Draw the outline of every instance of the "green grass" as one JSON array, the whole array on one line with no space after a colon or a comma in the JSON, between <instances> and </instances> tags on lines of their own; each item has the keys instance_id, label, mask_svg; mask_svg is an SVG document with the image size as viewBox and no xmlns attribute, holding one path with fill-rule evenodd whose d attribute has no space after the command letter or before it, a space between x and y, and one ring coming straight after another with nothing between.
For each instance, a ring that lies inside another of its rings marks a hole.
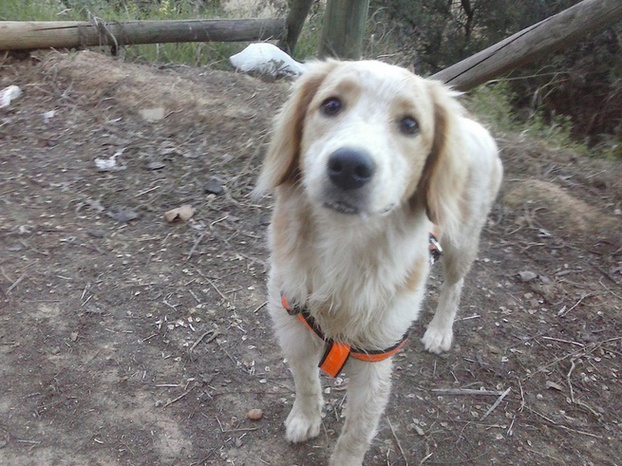
<instances>
[{"instance_id":1,"label":"green grass","mask_svg":"<svg viewBox=\"0 0 622 466\"><path fill-rule=\"evenodd\" d=\"M139 2L129 0L112 2L104 0L0 0L0 21L89 21L95 18L106 21L143 20L188 19L204 18L213 19L226 17L231 20L233 15L214 9L203 9L198 12L190 0L179 1L167 0L139 7ZM153 63L176 64L185 64L193 66L209 65L216 68L229 69L228 57L242 50L249 43L235 42L208 42L206 43L182 43L148 44L124 47L120 52L127 60Z\"/></svg>"},{"instance_id":2,"label":"green grass","mask_svg":"<svg viewBox=\"0 0 622 466\"><path fill-rule=\"evenodd\" d=\"M63 5L59 0L3 0L0 4L0 21L39 21L54 20L58 21L68 19L62 11L66 10Z\"/></svg>"},{"instance_id":3,"label":"green grass","mask_svg":"<svg viewBox=\"0 0 622 466\"><path fill-rule=\"evenodd\" d=\"M490 128L496 134L520 133L535 139L542 139L550 148L563 148L570 149L582 155L589 155L590 151L586 145L572 138L571 134L572 124L569 117L562 115L553 117L550 121L546 121L541 111L530 112L529 117L519 120L516 116L516 110L512 107L513 96L506 81L499 80L479 87L468 93L465 103L468 109Z\"/></svg>"}]
</instances>

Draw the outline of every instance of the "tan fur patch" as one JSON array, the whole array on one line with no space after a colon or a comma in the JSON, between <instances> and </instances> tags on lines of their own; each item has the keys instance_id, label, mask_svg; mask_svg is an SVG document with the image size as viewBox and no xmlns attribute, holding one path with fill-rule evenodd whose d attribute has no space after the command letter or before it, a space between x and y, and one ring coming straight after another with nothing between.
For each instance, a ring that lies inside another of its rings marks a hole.
<instances>
[{"instance_id":1,"label":"tan fur patch","mask_svg":"<svg viewBox=\"0 0 622 466\"><path fill-rule=\"evenodd\" d=\"M300 146L303 134L305 120L309 106L319 88L332 68L326 67L323 73L304 78L301 86L296 93L294 107L292 129L291 133L292 140L289 142L293 145L290 149L291 158L288 165L277 185L278 186L285 183L295 183L300 177Z\"/></svg>"},{"instance_id":2,"label":"tan fur patch","mask_svg":"<svg viewBox=\"0 0 622 466\"><path fill-rule=\"evenodd\" d=\"M423 202L425 205L427 214L431 221L437 222L435 213L429 204L429 192L431 188L431 181L438 166L443 153L445 152L445 145L447 129L447 117L444 110L441 105L436 102L434 104L434 135L431 150L426 160L418 186L414 196L410 198L411 207L415 208Z\"/></svg>"}]
</instances>

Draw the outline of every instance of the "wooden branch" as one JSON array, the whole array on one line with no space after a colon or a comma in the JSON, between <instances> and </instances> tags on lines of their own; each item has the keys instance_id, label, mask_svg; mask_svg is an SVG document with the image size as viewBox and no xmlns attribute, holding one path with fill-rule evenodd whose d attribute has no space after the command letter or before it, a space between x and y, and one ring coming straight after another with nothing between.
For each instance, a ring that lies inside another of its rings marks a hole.
<instances>
[{"instance_id":1,"label":"wooden branch","mask_svg":"<svg viewBox=\"0 0 622 466\"><path fill-rule=\"evenodd\" d=\"M292 56L297 42L305 22L314 0L294 0L289 2L290 8L286 22L286 30L283 36L277 46Z\"/></svg>"},{"instance_id":2,"label":"wooden branch","mask_svg":"<svg viewBox=\"0 0 622 466\"><path fill-rule=\"evenodd\" d=\"M580 41L585 35L602 30L622 19L622 2L618 0L585 0L574 6L525 29L490 47L466 59L435 74L430 78L442 81L461 91L469 90L491 79L544 57L556 51L569 47Z\"/></svg>"},{"instance_id":3,"label":"wooden branch","mask_svg":"<svg viewBox=\"0 0 622 466\"><path fill-rule=\"evenodd\" d=\"M222 42L267 40L280 38L285 30L285 18L272 19L218 20L199 20L133 21L111 22L96 20L92 22L0 22L0 50L28 50L44 48L70 48L92 46L111 46L118 47L123 45L177 42L200 42L217 41Z\"/></svg>"}]
</instances>

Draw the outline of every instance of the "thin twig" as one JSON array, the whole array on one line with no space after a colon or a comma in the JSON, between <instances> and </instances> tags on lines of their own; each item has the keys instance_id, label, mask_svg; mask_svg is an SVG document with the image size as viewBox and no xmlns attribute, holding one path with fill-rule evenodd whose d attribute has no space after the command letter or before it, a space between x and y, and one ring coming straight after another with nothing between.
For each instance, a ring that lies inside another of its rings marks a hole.
<instances>
[{"instance_id":1,"label":"thin twig","mask_svg":"<svg viewBox=\"0 0 622 466\"><path fill-rule=\"evenodd\" d=\"M511 391L511 387L508 387L499 397L495 402L488 410L480 419L480 421L482 421L498 407L503 400L509 393Z\"/></svg>"},{"instance_id":2,"label":"thin twig","mask_svg":"<svg viewBox=\"0 0 622 466\"><path fill-rule=\"evenodd\" d=\"M521 413L526 405L525 399L524 396L524 392L521 381L519 377L517 377L521 399L521 404L518 410L519 413Z\"/></svg>"},{"instance_id":3,"label":"thin twig","mask_svg":"<svg viewBox=\"0 0 622 466\"><path fill-rule=\"evenodd\" d=\"M610 293L617 298L622 300L622 296L621 296L617 294L609 288L602 283L602 278L601 278L598 283L606 290Z\"/></svg>"},{"instance_id":4,"label":"thin twig","mask_svg":"<svg viewBox=\"0 0 622 466\"><path fill-rule=\"evenodd\" d=\"M387 421L397 444L399 450L403 458L405 465L408 466L408 461L399 439L397 436L395 431L389 418L387 418Z\"/></svg>"},{"instance_id":5,"label":"thin twig","mask_svg":"<svg viewBox=\"0 0 622 466\"><path fill-rule=\"evenodd\" d=\"M425 456L420 462L419 464L420 466L424 464L429 458L433 456L433 452L431 452Z\"/></svg>"},{"instance_id":6,"label":"thin twig","mask_svg":"<svg viewBox=\"0 0 622 466\"><path fill-rule=\"evenodd\" d=\"M211 330L204 332L190 348L188 353L192 353L197 346L198 346L205 337L211 334L210 338L206 341L206 343L210 343L212 341L220 335L216 330Z\"/></svg>"},{"instance_id":7,"label":"thin twig","mask_svg":"<svg viewBox=\"0 0 622 466\"><path fill-rule=\"evenodd\" d=\"M591 437L600 439L603 437L598 435L583 431L577 430L561 424L557 423L543 414L526 405L526 408L532 413L539 417L540 417L548 422L552 425L561 429L577 433Z\"/></svg>"},{"instance_id":8,"label":"thin twig","mask_svg":"<svg viewBox=\"0 0 622 466\"><path fill-rule=\"evenodd\" d=\"M201 304L201 302L199 298L196 295L191 289L188 289L189 294L194 298L197 303L197 304Z\"/></svg>"},{"instance_id":9,"label":"thin twig","mask_svg":"<svg viewBox=\"0 0 622 466\"><path fill-rule=\"evenodd\" d=\"M191 249L188 254L188 255L186 259L187 261L191 259L196 249L205 236L206 232L204 230L195 241Z\"/></svg>"},{"instance_id":10,"label":"thin twig","mask_svg":"<svg viewBox=\"0 0 622 466\"><path fill-rule=\"evenodd\" d=\"M140 192L135 195L134 194L134 198L137 198L142 196L155 190L159 189L160 186L155 186L150 188L149 188Z\"/></svg>"},{"instance_id":11,"label":"thin twig","mask_svg":"<svg viewBox=\"0 0 622 466\"><path fill-rule=\"evenodd\" d=\"M13 289L18 286L21 281L26 277L27 273L27 271L26 271L7 289L6 293L7 295L10 294Z\"/></svg>"},{"instance_id":12,"label":"thin twig","mask_svg":"<svg viewBox=\"0 0 622 466\"><path fill-rule=\"evenodd\" d=\"M253 314L256 313L262 308L268 304L267 300L260 305L255 308L252 312Z\"/></svg>"},{"instance_id":13,"label":"thin twig","mask_svg":"<svg viewBox=\"0 0 622 466\"><path fill-rule=\"evenodd\" d=\"M535 371L529 374L522 379L525 380L529 379L537 374L546 371L550 367L555 365L564 360L569 358L574 357L583 352L585 355L590 354L600 347L604 344L609 343L615 341L622 340L622 337L614 337L595 343L589 347L584 347L560 357L545 365L540 367Z\"/></svg>"},{"instance_id":14,"label":"thin twig","mask_svg":"<svg viewBox=\"0 0 622 466\"><path fill-rule=\"evenodd\" d=\"M444 389L432 389L431 391L437 394L442 395L455 395L457 396L462 395L466 395L470 396L474 395L493 396L499 396L503 394L503 391L493 390L489 390L467 389Z\"/></svg>"},{"instance_id":15,"label":"thin twig","mask_svg":"<svg viewBox=\"0 0 622 466\"><path fill-rule=\"evenodd\" d=\"M574 402L575 404L574 391L571 381L571 375L575 368L575 364L574 359L571 359L570 362L571 363L571 367L568 372L566 378L569 388L570 398L573 404Z\"/></svg>"},{"instance_id":16,"label":"thin twig","mask_svg":"<svg viewBox=\"0 0 622 466\"><path fill-rule=\"evenodd\" d=\"M206 277L205 277L208 282L221 297L222 298L226 301L228 302L230 301L218 288L213 282L212 280Z\"/></svg>"},{"instance_id":17,"label":"thin twig","mask_svg":"<svg viewBox=\"0 0 622 466\"><path fill-rule=\"evenodd\" d=\"M189 389L187 390L183 393L177 397L170 401L166 403L163 407L165 408L174 403L180 400L186 396L193 390L195 386L194 385Z\"/></svg>"},{"instance_id":18,"label":"thin twig","mask_svg":"<svg viewBox=\"0 0 622 466\"><path fill-rule=\"evenodd\" d=\"M243 432L255 431L259 429L261 427L246 428L242 428L230 429L222 430L222 426L221 429L222 433L226 433Z\"/></svg>"},{"instance_id":19,"label":"thin twig","mask_svg":"<svg viewBox=\"0 0 622 466\"><path fill-rule=\"evenodd\" d=\"M558 317L563 317L578 306L584 299L589 297L594 296L594 293L586 293L588 294L583 294L580 298L573 306L566 310L562 310L558 312Z\"/></svg>"},{"instance_id":20,"label":"thin twig","mask_svg":"<svg viewBox=\"0 0 622 466\"><path fill-rule=\"evenodd\" d=\"M211 450L210 450L209 454L200 460L196 462L191 463L190 466L193 466L205 464L213 455L215 453L216 449L215 448Z\"/></svg>"},{"instance_id":21,"label":"thin twig","mask_svg":"<svg viewBox=\"0 0 622 466\"><path fill-rule=\"evenodd\" d=\"M568 340L561 339L545 336L541 337L545 340L556 341L556 342L565 343L581 347L585 347L585 345L581 343Z\"/></svg>"},{"instance_id":22,"label":"thin twig","mask_svg":"<svg viewBox=\"0 0 622 466\"><path fill-rule=\"evenodd\" d=\"M515 423L516 419L517 416L515 414L512 418L510 425L507 431L507 435L509 436L513 436L513 427Z\"/></svg>"}]
</instances>

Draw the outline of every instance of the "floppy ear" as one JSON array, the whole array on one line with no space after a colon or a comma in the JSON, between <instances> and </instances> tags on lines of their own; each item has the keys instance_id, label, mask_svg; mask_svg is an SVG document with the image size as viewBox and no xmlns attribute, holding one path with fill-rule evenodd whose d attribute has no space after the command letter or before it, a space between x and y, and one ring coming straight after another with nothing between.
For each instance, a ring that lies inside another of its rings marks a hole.
<instances>
[{"instance_id":1,"label":"floppy ear","mask_svg":"<svg viewBox=\"0 0 622 466\"><path fill-rule=\"evenodd\" d=\"M433 99L434 117L434 134L432 147L425 164L419 187L419 194L423 197L429 219L452 237L453 231L457 229L461 221L468 213L466 212L465 191L470 169L468 161L464 154L468 150L464 145L460 131L460 118L464 116L465 111L455 98L456 94L439 82L428 81L429 88Z\"/></svg>"},{"instance_id":2,"label":"floppy ear","mask_svg":"<svg viewBox=\"0 0 622 466\"><path fill-rule=\"evenodd\" d=\"M290 97L275 119L270 142L253 195L258 197L285 183L295 183L299 177L300 145L304 128L304 122L309 105L318 89L326 77L337 65L338 61L324 61L310 64L307 70L296 82Z\"/></svg>"}]
</instances>

